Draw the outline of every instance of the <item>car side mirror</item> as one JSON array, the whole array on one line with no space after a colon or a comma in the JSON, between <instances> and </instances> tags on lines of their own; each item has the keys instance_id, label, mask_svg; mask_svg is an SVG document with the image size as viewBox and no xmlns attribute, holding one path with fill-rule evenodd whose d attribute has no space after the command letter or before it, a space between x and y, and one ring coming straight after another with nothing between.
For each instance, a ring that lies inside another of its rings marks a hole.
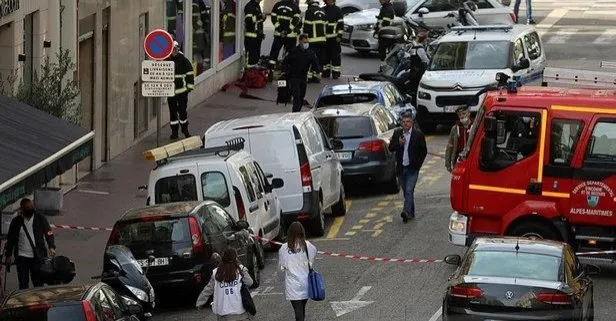
<instances>
[{"instance_id":1,"label":"car side mirror","mask_svg":"<svg viewBox=\"0 0 616 321\"><path fill-rule=\"evenodd\" d=\"M511 70L514 72L520 71L521 70L526 69L530 67L530 61L526 58L522 58L518 63L513 66L512 66Z\"/></svg>"},{"instance_id":2,"label":"car side mirror","mask_svg":"<svg viewBox=\"0 0 616 321\"><path fill-rule=\"evenodd\" d=\"M265 174L265 178L270 179L271 179L275 176L271 173L267 172L268 173L263 173Z\"/></svg>"},{"instance_id":3,"label":"car side mirror","mask_svg":"<svg viewBox=\"0 0 616 321\"><path fill-rule=\"evenodd\" d=\"M249 223L245 220L240 220L236 222L236 230L240 231L243 230L248 230L250 227Z\"/></svg>"},{"instance_id":4,"label":"car side mirror","mask_svg":"<svg viewBox=\"0 0 616 321\"><path fill-rule=\"evenodd\" d=\"M417 12L418 13L420 17L424 17L422 16L430 13L429 9L428 9L424 7L420 8Z\"/></svg>"},{"instance_id":5,"label":"car side mirror","mask_svg":"<svg viewBox=\"0 0 616 321\"><path fill-rule=\"evenodd\" d=\"M122 299L124 303L127 307L128 308L128 312L132 315L139 315L143 313L143 307L136 301L124 296L121 296Z\"/></svg>"},{"instance_id":6,"label":"car side mirror","mask_svg":"<svg viewBox=\"0 0 616 321\"><path fill-rule=\"evenodd\" d=\"M279 178L274 178L272 181L272 188L275 189L282 188L284 186L284 182L283 179Z\"/></svg>"},{"instance_id":7,"label":"car side mirror","mask_svg":"<svg viewBox=\"0 0 616 321\"><path fill-rule=\"evenodd\" d=\"M461 256L459 255L449 255L444 258L444 262L448 264L459 266L461 261Z\"/></svg>"},{"instance_id":8,"label":"car side mirror","mask_svg":"<svg viewBox=\"0 0 616 321\"><path fill-rule=\"evenodd\" d=\"M597 266L592 264L584 264L583 266L583 270L586 274L590 276L594 276L598 275L601 271L600 267Z\"/></svg>"},{"instance_id":9,"label":"car side mirror","mask_svg":"<svg viewBox=\"0 0 616 321\"><path fill-rule=\"evenodd\" d=\"M330 144L331 142L332 147L334 150L338 150L343 148L343 142L338 139L330 139Z\"/></svg>"}]
</instances>

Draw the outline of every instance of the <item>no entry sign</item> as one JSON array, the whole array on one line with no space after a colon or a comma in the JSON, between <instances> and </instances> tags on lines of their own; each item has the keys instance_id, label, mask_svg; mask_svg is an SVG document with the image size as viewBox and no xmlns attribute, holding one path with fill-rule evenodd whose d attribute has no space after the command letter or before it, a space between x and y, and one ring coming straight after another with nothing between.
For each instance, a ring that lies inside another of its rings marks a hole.
<instances>
[{"instance_id":1,"label":"no entry sign","mask_svg":"<svg viewBox=\"0 0 616 321\"><path fill-rule=\"evenodd\" d=\"M173 39L171 35L166 31L162 29L156 29L147 34L144 40L144 48L145 52L151 59L158 60L163 60L170 56L173 51Z\"/></svg>"}]
</instances>

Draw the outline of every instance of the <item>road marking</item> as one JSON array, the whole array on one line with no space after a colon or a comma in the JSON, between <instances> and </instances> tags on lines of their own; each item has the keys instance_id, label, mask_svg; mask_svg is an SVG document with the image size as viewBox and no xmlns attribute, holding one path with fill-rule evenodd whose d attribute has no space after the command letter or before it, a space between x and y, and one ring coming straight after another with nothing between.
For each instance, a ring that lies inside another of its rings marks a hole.
<instances>
[{"instance_id":1,"label":"road marking","mask_svg":"<svg viewBox=\"0 0 616 321\"><path fill-rule=\"evenodd\" d=\"M361 230L363 227L363 225L355 225L351 228L354 230Z\"/></svg>"},{"instance_id":2,"label":"road marking","mask_svg":"<svg viewBox=\"0 0 616 321\"><path fill-rule=\"evenodd\" d=\"M311 239L310 241L342 241L347 241L351 239L349 238L320 238L318 239Z\"/></svg>"},{"instance_id":3,"label":"road marking","mask_svg":"<svg viewBox=\"0 0 616 321\"><path fill-rule=\"evenodd\" d=\"M442 305L433 315L428 321L436 321L441 317L442 313Z\"/></svg>"},{"instance_id":4,"label":"road marking","mask_svg":"<svg viewBox=\"0 0 616 321\"><path fill-rule=\"evenodd\" d=\"M370 220L368 219L361 219L360 218L359 223L364 224L368 223Z\"/></svg>"},{"instance_id":5,"label":"road marking","mask_svg":"<svg viewBox=\"0 0 616 321\"><path fill-rule=\"evenodd\" d=\"M348 236L353 236L357 233L354 231L348 231L350 232L346 232L345 235Z\"/></svg>"},{"instance_id":6,"label":"road marking","mask_svg":"<svg viewBox=\"0 0 616 321\"><path fill-rule=\"evenodd\" d=\"M108 195L111 193L103 191L90 190L80 189L75 190L78 192L90 194L103 195Z\"/></svg>"},{"instance_id":7,"label":"road marking","mask_svg":"<svg viewBox=\"0 0 616 321\"><path fill-rule=\"evenodd\" d=\"M611 45L616 39L616 29L608 29L604 31L604 33L593 41L593 44L598 45Z\"/></svg>"},{"instance_id":8,"label":"road marking","mask_svg":"<svg viewBox=\"0 0 616 321\"><path fill-rule=\"evenodd\" d=\"M389 203L389 201L387 200L385 201L380 201L377 205L381 207L384 207L388 205Z\"/></svg>"},{"instance_id":9,"label":"road marking","mask_svg":"<svg viewBox=\"0 0 616 321\"><path fill-rule=\"evenodd\" d=\"M370 305L375 301L360 301L363 296L373 287L369 286L364 286L359 290L351 300L347 301L341 301L331 302L331 307L337 318L341 316L354 311L358 309Z\"/></svg>"},{"instance_id":10,"label":"road marking","mask_svg":"<svg viewBox=\"0 0 616 321\"><path fill-rule=\"evenodd\" d=\"M328 238L326 239L335 239L344 221L344 216L340 216L335 218L326 237ZM345 200L346 208L347 212L348 212L351 206L352 202L351 200Z\"/></svg>"},{"instance_id":11,"label":"road marking","mask_svg":"<svg viewBox=\"0 0 616 321\"><path fill-rule=\"evenodd\" d=\"M378 214L374 213L369 213L364 216L367 218L373 218Z\"/></svg>"},{"instance_id":12,"label":"road marking","mask_svg":"<svg viewBox=\"0 0 616 321\"><path fill-rule=\"evenodd\" d=\"M572 35L574 35L578 33L579 29L573 28L568 28L566 29L562 29L556 32L554 36L550 37L546 42L546 43L555 44L564 44L570 39Z\"/></svg>"},{"instance_id":13,"label":"road marking","mask_svg":"<svg viewBox=\"0 0 616 321\"><path fill-rule=\"evenodd\" d=\"M373 232L372 237L377 237L384 231L382 230L377 230Z\"/></svg>"},{"instance_id":14,"label":"road marking","mask_svg":"<svg viewBox=\"0 0 616 321\"><path fill-rule=\"evenodd\" d=\"M549 29L553 26L568 13L569 10L565 9L562 9L558 8L560 9L555 9L553 10L538 24L536 26L537 29L546 29L544 30L538 30L539 34L542 35Z\"/></svg>"}]
</instances>

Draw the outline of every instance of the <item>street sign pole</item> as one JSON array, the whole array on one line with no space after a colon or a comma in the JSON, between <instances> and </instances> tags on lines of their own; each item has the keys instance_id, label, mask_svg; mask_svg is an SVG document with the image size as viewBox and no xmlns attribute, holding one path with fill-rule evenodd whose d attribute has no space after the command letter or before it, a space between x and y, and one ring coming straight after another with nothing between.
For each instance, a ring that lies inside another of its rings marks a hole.
<instances>
[{"instance_id":1,"label":"street sign pole","mask_svg":"<svg viewBox=\"0 0 616 321\"><path fill-rule=\"evenodd\" d=\"M159 147L160 145L160 135L159 133L160 129L162 126L161 122L162 122L161 114L162 112L162 101L159 97L158 99L153 99L156 101L155 106L155 107L157 110L157 126L156 130L157 144L156 146Z\"/></svg>"}]
</instances>

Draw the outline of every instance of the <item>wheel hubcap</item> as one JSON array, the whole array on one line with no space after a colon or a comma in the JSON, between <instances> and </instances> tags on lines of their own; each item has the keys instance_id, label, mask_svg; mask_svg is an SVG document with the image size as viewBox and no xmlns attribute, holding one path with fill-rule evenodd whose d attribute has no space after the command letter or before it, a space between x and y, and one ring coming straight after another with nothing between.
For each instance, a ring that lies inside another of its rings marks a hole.
<instances>
[{"instance_id":1,"label":"wheel hubcap","mask_svg":"<svg viewBox=\"0 0 616 321\"><path fill-rule=\"evenodd\" d=\"M528 238L532 240L540 240L544 238L540 235L540 234L532 232L527 232L529 233L525 233L521 236Z\"/></svg>"}]
</instances>

